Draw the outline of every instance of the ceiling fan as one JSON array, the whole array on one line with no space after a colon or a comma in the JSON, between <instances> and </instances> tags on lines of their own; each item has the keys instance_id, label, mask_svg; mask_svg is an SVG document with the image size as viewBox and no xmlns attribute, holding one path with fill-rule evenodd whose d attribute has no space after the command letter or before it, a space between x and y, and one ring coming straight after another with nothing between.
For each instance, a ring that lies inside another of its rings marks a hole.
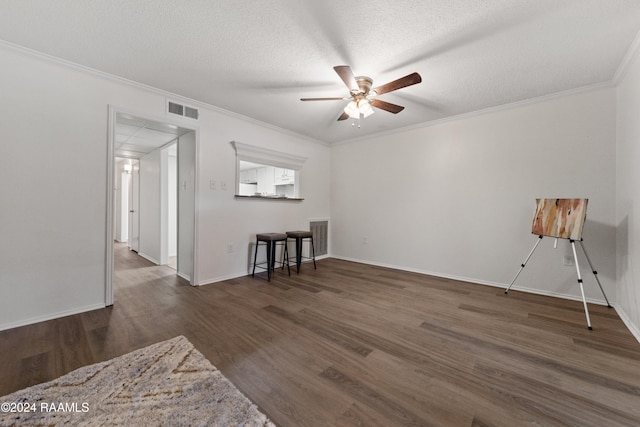
<instances>
[{"instance_id":1,"label":"ceiling fan","mask_svg":"<svg viewBox=\"0 0 640 427\"><path fill-rule=\"evenodd\" d=\"M337 121L345 120L350 117L354 119L359 119L361 115L366 118L374 112L373 107L378 108L396 114L403 110L405 107L377 99L376 96L419 83L422 81L421 76L416 72L380 86L371 89L373 81L370 77L362 76L355 76L349 66L345 65L333 67L349 90L351 96L345 97L315 98L301 98L301 101L321 101L348 100L350 101Z\"/></svg>"}]
</instances>

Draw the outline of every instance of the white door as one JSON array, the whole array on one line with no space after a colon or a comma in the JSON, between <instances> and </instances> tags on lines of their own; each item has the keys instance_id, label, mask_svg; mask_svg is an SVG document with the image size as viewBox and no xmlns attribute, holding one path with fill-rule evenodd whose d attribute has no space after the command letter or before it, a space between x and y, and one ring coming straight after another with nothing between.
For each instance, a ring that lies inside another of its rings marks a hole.
<instances>
[{"instance_id":1,"label":"white door","mask_svg":"<svg viewBox=\"0 0 640 427\"><path fill-rule=\"evenodd\" d=\"M137 162L133 164L131 175L131 179L129 181L130 188L129 189L129 239L129 249L138 252L139 250L139 163Z\"/></svg>"}]
</instances>

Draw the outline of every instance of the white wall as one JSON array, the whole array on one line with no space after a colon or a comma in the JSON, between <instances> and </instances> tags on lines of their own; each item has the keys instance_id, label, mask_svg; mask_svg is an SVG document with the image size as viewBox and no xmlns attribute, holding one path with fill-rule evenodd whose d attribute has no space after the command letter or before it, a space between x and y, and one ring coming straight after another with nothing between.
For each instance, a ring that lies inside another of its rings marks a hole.
<instances>
[{"instance_id":1,"label":"white wall","mask_svg":"<svg viewBox=\"0 0 640 427\"><path fill-rule=\"evenodd\" d=\"M530 233L536 198L585 197L590 198L584 235L585 244L609 298L615 298L615 92L613 88L604 88L495 111L337 146L331 151L332 177L331 194L332 256L501 286L509 284L537 239ZM561 241L554 251L552 239L545 238L514 286L542 293L576 298L580 296L575 269L561 265L563 256L570 253L568 241ZM583 271L587 298L593 300L604 300L593 278L588 269Z\"/></svg>"},{"instance_id":2,"label":"white wall","mask_svg":"<svg viewBox=\"0 0 640 427\"><path fill-rule=\"evenodd\" d=\"M119 184L118 195L119 199L117 206L116 214L118 217L116 220L116 230L117 240L120 242L128 242L129 216L129 187L130 173L123 171L119 173Z\"/></svg>"},{"instance_id":3,"label":"white wall","mask_svg":"<svg viewBox=\"0 0 640 427\"><path fill-rule=\"evenodd\" d=\"M121 242L127 242L128 236L128 199L129 195L128 188L128 181L129 175L124 171L124 164L129 162L122 159L117 159L115 164L114 179L114 216L115 220L114 227L114 240Z\"/></svg>"},{"instance_id":4,"label":"white wall","mask_svg":"<svg viewBox=\"0 0 640 427\"><path fill-rule=\"evenodd\" d=\"M167 176L168 198L168 256L177 256L177 157L173 154L168 154L168 172Z\"/></svg>"},{"instance_id":5,"label":"white wall","mask_svg":"<svg viewBox=\"0 0 640 427\"><path fill-rule=\"evenodd\" d=\"M144 117L167 118L167 122L199 126L199 175L193 178L200 189L197 259L200 271L195 272L201 283L246 273L247 249L255 231L283 231L289 227L301 227L309 217L326 217L329 212L329 148L316 142L199 104L201 119L195 122L165 114L167 95L163 92L108 77L60 62L55 62L0 42L0 132L3 136L3 154L0 158L0 230L4 243L0 249L0 330L11 327L105 306L107 227L107 148L108 106L112 105ZM278 150L288 151L309 157L303 172L302 184L307 200L300 203L245 203L234 199L235 161L232 139ZM211 177L226 184L226 189L208 190ZM234 243L234 253L226 253L226 243Z\"/></svg>"},{"instance_id":6,"label":"white wall","mask_svg":"<svg viewBox=\"0 0 640 427\"><path fill-rule=\"evenodd\" d=\"M295 229L308 229L308 219L329 217L330 152L328 147L317 143L310 143L288 134L284 134L268 127L248 126L238 119L203 110L199 151L200 155L198 188L200 189L199 208L200 213L197 234L198 246L201 250L196 261L199 270L198 283L209 283L247 274L256 233L279 232ZM305 198L302 202L279 200L235 199L235 150L231 144L232 140L308 158L300 171L300 197ZM232 245L233 253L227 251L227 245ZM216 183L214 190L209 184L212 180Z\"/></svg>"},{"instance_id":7,"label":"white wall","mask_svg":"<svg viewBox=\"0 0 640 427\"><path fill-rule=\"evenodd\" d=\"M95 78L9 51L0 46L0 132L3 136L3 154L0 158L0 229L3 240L0 250L0 329L78 310L96 308L104 304L107 165L106 159L107 85L94 92L85 89L94 84Z\"/></svg>"},{"instance_id":8,"label":"white wall","mask_svg":"<svg viewBox=\"0 0 640 427\"><path fill-rule=\"evenodd\" d=\"M194 248L196 213L196 200L195 196L196 192L195 186L196 178L196 137L195 132L189 132L179 138L177 147L178 155L177 176L178 184L178 190L177 194L178 202L178 260L177 271L180 276L188 280L193 284L196 284L194 276Z\"/></svg>"},{"instance_id":9,"label":"white wall","mask_svg":"<svg viewBox=\"0 0 640 427\"><path fill-rule=\"evenodd\" d=\"M626 72L624 78L619 82L617 90L617 201L616 209L617 242L617 273L619 281L618 296L618 309L623 319L635 335L640 340L640 262L640 121L640 56L636 53L634 61Z\"/></svg>"},{"instance_id":10,"label":"white wall","mask_svg":"<svg viewBox=\"0 0 640 427\"><path fill-rule=\"evenodd\" d=\"M177 255L177 205L177 174L177 156L169 154L170 148L162 148L154 151L140 158L140 198L139 202L140 228L140 245L139 254L157 264L164 265L168 262L168 257ZM193 245L192 226L188 240L189 245ZM189 209L193 210L194 202L191 198ZM191 255L186 261L190 264L194 263Z\"/></svg>"},{"instance_id":11,"label":"white wall","mask_svg":"<svg viewBox=\"0 0 640 427\"><path fill-rule=\"evenodd\" d=\"M128 249L138 252L139 248L139 161L135 159L132 163L131 172L129 178L129 198L128 203L130 214L128 221L129 222L128 239Z\"/></svg>"},{"instance_id":12,"label":"white wall","mask_svg":"<svg viewBox=\"0 0 640 427\"><path fill-rule=\"evenodd\" d=\"M140 179L139 184L139 221L140 225L139 234L139 255L140 255L157 264L161 264L161 226L162 222L161 213L161 200L162 196L161 185L161 150L156 150L140 158L139 163L140 167L139 174Z\"/></svg>"}]
</instances>

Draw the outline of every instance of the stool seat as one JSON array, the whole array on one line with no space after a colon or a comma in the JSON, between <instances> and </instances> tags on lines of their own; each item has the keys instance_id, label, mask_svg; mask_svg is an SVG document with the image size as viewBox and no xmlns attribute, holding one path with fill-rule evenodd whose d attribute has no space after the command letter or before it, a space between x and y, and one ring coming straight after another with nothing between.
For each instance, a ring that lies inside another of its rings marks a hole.
<instances>
[{"instance_id":1,"label":"stool seat","mask_svg":"<svg viewBox=\"0 0 640 427\"><path fill-rule=\"evenodd\" d=\"M296 262L297 272L298 274L300 270L300 265L303 258L308 259L312 259L314 264L314 269L316 269L315 250L313 240L313 234L311 231L301 230L297 230L293 231L286 231L286 235L287 239L294 239L295 241L296 254L295 258ZM304 239L308 239L311 246L312 256L308 257L302 256L302 247Z\"/></svg>"},{"instance_id":2,"label":"stool seat","mask_svg":"<svg viewBox=\"0 0 640 427\"><path fill-rule=\"evenodd\" d=\"M287 236L287 235L280 233L260 233L262 234L257 234L256 237L258 241L263 241L267 242L276 241L286 240Z\"/></svg>"},{"instance_id":3,"label":"stool seat","mask_svg":"<svg viewBox=\"0 0 640 427\"><path fill-rule=\"evenodd\" d=\"M314 236L313 235L311 231L287 231L285 236L292 238L311 238Z\"/></svg>"}]
</instances>

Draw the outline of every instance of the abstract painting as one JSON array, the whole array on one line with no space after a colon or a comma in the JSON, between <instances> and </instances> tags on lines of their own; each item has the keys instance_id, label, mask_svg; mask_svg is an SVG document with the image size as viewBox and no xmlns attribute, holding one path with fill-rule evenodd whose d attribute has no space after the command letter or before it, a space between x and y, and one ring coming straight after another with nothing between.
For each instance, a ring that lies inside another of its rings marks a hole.
<instances>
[{"instance_id":1,"label":"abstract painting","mask_svg":"<svg viewBox=\"0 0 640 427\"><path fill-rule=\"evenodd\" d=\"M532 233L537 235L576 240L581 240L586 214L588 199L536 199L536 210L532 226Z\"/></svg>"}]
</instances>

